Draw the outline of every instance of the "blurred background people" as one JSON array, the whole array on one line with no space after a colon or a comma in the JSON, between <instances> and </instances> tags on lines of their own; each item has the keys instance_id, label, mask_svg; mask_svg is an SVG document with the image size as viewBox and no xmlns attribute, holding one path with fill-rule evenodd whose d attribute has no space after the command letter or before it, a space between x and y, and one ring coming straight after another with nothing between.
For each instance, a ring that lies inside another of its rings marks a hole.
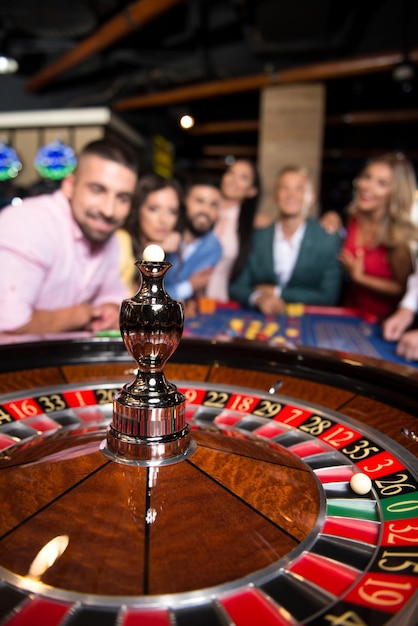
<instances>
[{"instance_id":1,"label":"blurred background people","mask_svg":"<svg viewBox=\"0 0 418 626\"><path fill-rule=\"evenodd\" d=\"M307 217L309 209L315 199L313 186L310 174L305 168L297 166L288 166L279 171L275 193L275 199L278 209L277 220L269 226L254 230L251 254L243 270L230 287L230 297L245 307L256 307L266 315L278 315L284 312L286 303L292 302L321 305L336 305L339 301L342 278L342 271L337 258L341 247L342 241L339 235L326 233L316 219Z\"/></svg>"},{"instance_id":2,"label":"blurred background people","mask_svg":"<svg viewBox=\"0 0 418 626\"><path fill-rule=\"evenodd\" d=\"M346 237L340 256L340 261L348 279L344 287L344 306L357 309L360 313L373 316L378 320L382 320L394 312L405 291L407 280L413 269L412 249L417 233L411 217L416 185L414 170L410 162L402 153L390 153L370 160L354 182L354 198L348 209L348 220Z\"/></svg>"},{"instance_id":3,"label":"blurred background people","mask_svg":"<svg viewBox=\"0 0 418 626\"><path fill-rule=\"evenodd\" d=\"M223 175L221 181L221 191L223 200L215 228L215 233L222 246L222 257L216 265L210 277L206 292L206 296L220 302L225 302L229 300L229 284L242 270L250 252L252 231L261 191L260 176L254 164L246 159L236 159L228 168Z\"/></svg>"},{"instance_id":4,"label":"blurred background people","mask_svg":"<svg viewBox=\"0 0 418 626\"><path fill-rule=\"evenodd\" d=\"M118 327L120 301L128 295L119 275L119 246L114 234L127 218L134 194L138 169L136 157L125 145L104 139L90 143L81 151L75 171L62 181L60 189L53 193L24 199L20 206L8 206L0 212L0 332L34 334L63 332L83 329L104 330Z\"/></svg>"},{"instance_id":5,"label":"blurred background people","mask_svg":"<svg viewBox=\"0 0 418 626\"><path fill-rule=\"evenodd\" d=\"M176 249L179 243L180 235L177 229L180 215L182 200L182 191L180 183L173 179L167 179L155 173L149 173L143 175L139 178L132 207L123 229L118 232L119 243L121 252L120 267L121 275L130 292L135 293L138 285L139 275L135 265L136 260L141 261L144 248L150 244L159 244L167 251Z\"/></svg>"},{"instance_id":6,"label":"blurred background people","mask_svg":"<svg viewBox=\"0 0 418 626\"><path fill-rule=\"evenodd\" d=\"M181 238L177 250L167 253L166 260L172 263L172 268L165 274L165 283L167 290L172 297L179 300L186 300L203 294L206 288L214 267L222 255L222 247L214 232L222 200L221 192L217 184L203 179L202 181L195 181L187 187L185 195L185 208L184 223L181 228Z\"/></svg>"}]
</instances>

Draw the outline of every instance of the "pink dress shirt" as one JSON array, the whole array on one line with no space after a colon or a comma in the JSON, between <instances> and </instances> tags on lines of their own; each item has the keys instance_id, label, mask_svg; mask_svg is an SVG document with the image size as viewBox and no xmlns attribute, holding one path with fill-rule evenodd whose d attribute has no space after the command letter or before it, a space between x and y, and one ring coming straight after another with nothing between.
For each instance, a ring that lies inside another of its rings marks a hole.
<instances>
[{"instance_id":1,"label":"pink dress shirt","mask_svg":"<svg viewBox=\"0 0 418 626\"><path fill-rule=\"evenodd\" d=\"M104 244L91 244L85 237L72 216L71 207L61 190L51 194L25 199L20 206L9 206L0 211L0 331L11 331L29 322L33 310L51 310L64 308L87 302L97 305L105 303L120 303L128 295L119 275L120 251L117 239L114 235Z\"/></svg>"}]
</instances>

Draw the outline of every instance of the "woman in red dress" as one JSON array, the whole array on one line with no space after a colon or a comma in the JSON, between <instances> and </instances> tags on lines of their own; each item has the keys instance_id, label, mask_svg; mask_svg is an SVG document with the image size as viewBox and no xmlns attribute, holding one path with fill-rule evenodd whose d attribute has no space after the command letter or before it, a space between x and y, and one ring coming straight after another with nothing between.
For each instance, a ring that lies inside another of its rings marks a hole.
<instances>
[{"instance_id":1,"label":"woman in red dress","mask_svg":"<svg viewBox=\"0 0 418 626\"><path fill-rule=\"evenodd\" d=\"M348 277L344 292L344 306L358 309L360 313L381 321L393 312L404 293L408 276L413 270L414 264L412 243L416 238L416 227L412 221L412 210L416 187L416 181L412 164L401 154L395 153L382 156L369 161L354 182L355 195L348 209L349 220L347 227L347 235L340 256L340 260Z\"/></svg>"}]
</instances>

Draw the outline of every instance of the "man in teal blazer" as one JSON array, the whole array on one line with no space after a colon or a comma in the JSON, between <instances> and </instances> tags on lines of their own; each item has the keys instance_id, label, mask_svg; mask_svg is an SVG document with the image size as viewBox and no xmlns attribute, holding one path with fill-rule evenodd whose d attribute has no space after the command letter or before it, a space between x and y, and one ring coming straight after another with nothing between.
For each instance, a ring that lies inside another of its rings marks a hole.
<instances>
[{"instance_id":1,"label":"man in teal blazer","mask_svg":"<svg viewBox=\"0 0 418 626\"><path fill-rule=\"evenodd\" d=\"M251 254L242 272L230 286L230 298L238 302L244 307L252 307L257 308L266 315L278 315L284 311L286 303L298 303L335 306L339 303L343 274L338 258L342 240L339 234L328 234L320 225L316 219L306 217L307 211L313 200L313 188L309 173L302 167L286 167L279 173L276 187L275 198L278 205L278 220L265 228L254 230Z\"/></svg>"}]
</instances>

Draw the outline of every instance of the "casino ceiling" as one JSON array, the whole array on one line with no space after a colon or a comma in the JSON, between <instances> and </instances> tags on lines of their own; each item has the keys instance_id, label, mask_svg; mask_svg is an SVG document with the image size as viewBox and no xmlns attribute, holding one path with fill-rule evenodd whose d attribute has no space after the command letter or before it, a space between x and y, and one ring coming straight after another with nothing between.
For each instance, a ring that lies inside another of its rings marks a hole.
<instances>
[{"instance_id":1,"label":"casino ceiling","mask_svg":"<svg viewBox=\"0 0 418 626\"><path fill-rule=\"evenodd\" d=\"M346 2L331 0L300 0L296 2L276 0L82 0L15 0L0 3L0 50L16 58L20 68L17 74L0 76L2 111L93 106L108 106L145 137L160 132L174 143L178 159L185 165L191 161L215 167L228 151L256 156L259 90L268 83L322 80L326 86L326 125L324 141L324 170L329 176L356 168L359 160L385 149L403 149L418 163L418 2L414 0L353 0ZM177 118L184 112L192 114L197 122L191 131L180 131Z\"/></svg>"}]
</instances>

